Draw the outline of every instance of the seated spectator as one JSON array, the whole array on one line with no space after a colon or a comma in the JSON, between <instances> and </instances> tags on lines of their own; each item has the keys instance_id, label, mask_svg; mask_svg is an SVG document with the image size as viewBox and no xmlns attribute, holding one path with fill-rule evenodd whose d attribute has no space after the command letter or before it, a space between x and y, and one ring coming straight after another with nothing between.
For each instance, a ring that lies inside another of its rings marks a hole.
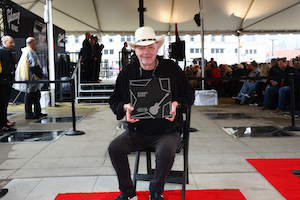
<instances>
[{"instance_id":1,"label":"seated spectator","mask_svg":"<svg viewBox=\"0 0 300 200\"><path fill-rule=\"evenodd\" d=\"M281 84L281 79L279 78L275 79L268 79L267 82L261 82L257 84L256 89L256 94L258 98L257 102L258 106L262 107L264 99L263 90L264 92L267 86L272 86L271 82L275 82L279 83L280 86ZM271 61L270 68L271 66L268 76L272 77L281 76L282 74L281 75L282 70L280 68L277 63L277 59L272 59ZM264 76L266 75L262 75L260 76Z\"/></svg>"},{"instance_id":2,"label":"seated spectator","mask_svg":"<svg viewBox=\"0 0 300 200\"><path fill-rule=\"evenodd\" d=\"M253 94L256 90L258 85L262 85L259 87L262 88L264 86L266 86L268 79L262 79L260 80L256 80L254 84L246 93L242 93L241 104L244 104L246 100L245 98L251 98ZM269 72L271 67L270 64L268 64L264 63L260 65L260 76L265 77L269 76Z\"/></svg>"},{"instance_id":3,"label":"seated spectator","mask_svg":"<svg viewBox=\"0 0 300 200\"><path fill-rule=\"evenodd\" d=\"M246 96L243 94L246 94L247 91L251 89L252 85L253 87L256 81L254 80L248 80L244 82L240 91L236 97L232 97L235 99L239 99L240 101L241 99L240 104L244 104L246 100ZM260 76L260 69L258 64L254 61L253 61L250 66L251 70L253 70L249 73L248 77L256 77Z\"/></svg>"},{"instance_id":4,"label":"seated spectator","mask_svg":"<svg viewBox=\"0 0 300 200\"><path fill-rule=\"evenodd\" d=\"M230 92L230 86L232 83L232 81L228 80L222 80L221 86L220 90L221 94L220 96L228 96L230 95L231 97ZM222 78L228 78L232 77L233 73L233 70L227 65L221 65L221 74Z\"/></svg>"},{"instance_id":5,"label":"seated spectator","mask_svg":"<svg viewBox=\"0 0 300 200\"><path fill-rule=\"evenodd\" d=\"M293 67L294 65L294 67L297 71L299 75L300 73L300 61L295 61Z\"/></svg>"},{"instance_id":6,"label":"seated spectator","mask_svg":"<svg viewBox=\"0 0 300 200\"><path fill-rule=\"evenodd\" d=\"M247 76L246 70L245 70L243 65L241 64L237 64L239 65L235 65L232 67L233 71L232 77L235 78L242 78ZM240 90L245 80L233 80L232 85L230 88L231 94L237 94Z\"/></svg>"},{"instance_id":7,"label":"seated spectator","mask_svg":"<svg viewBox=\"0 0 300 200\"><path fill-rule=\"evenodd\" d=\"M216 63L209 63L211 68L210 73L210 77L213 78L221 78L221 76L220 69L214 64ZM218 91L219 94L219 87L221 80L209 80L208 82L207 80L208 89L214 89Z\"/></svg>"},{"instance_id":8,"label":"seated spectator","mask_svg":"<svg viewBox=\"0 0 300 200\"><path fill-rule=\"evenodd\" d=\"M200 78L202 77L201 70L199 65L195 65L193 68L193 77L196 78ZM202 82L198 80L192 80L191 83L194 88L198 88L199 86L199 82Z\"/></svg>"},{"instance_id":9,"label":"seated spectator","mask_svg":"<svg viewBox=\"0 0 300 200\"><path fill-rule=\"evenodd\" d=\"M187 77L190 77L192 73L191 72L191 71L193 67L193 65L189 65L191 66L187 66L184 71Z\"/></svg>"},{"instance_id":10,"label":"seated spectator","mask_svg":"<svg viewBox=\"0 0 300 200\"><path fill-rule=\"evenodd\" d=\"M283 70L282 72L282 76L284 76L283 82L282 84L283 86L281 87L279 83L271 80L272 87L268 87L265 91L265 95L263 105L264 106L258 110L264 110L268 109L270 104L271 98L271 94L278 94L278 101L277 108L271 113L274 114L275 114L283 111L284 107L285 98L290 92L290 85L288 76L292 73L294 74L298 74L295 68L292 67L288 65L288 63L285 57L279 59L278 62L279 67Z\"/></svg>"}]
</instances>

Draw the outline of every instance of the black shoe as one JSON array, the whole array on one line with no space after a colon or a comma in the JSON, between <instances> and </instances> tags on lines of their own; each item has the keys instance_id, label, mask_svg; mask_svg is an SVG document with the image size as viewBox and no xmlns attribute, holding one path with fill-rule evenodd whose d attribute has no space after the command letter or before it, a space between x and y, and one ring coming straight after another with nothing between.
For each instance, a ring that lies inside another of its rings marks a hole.
<instances>
[{"instance_id":1,"label":"black shoe","mask_svg":"<svg viewBox=\"0 0 300 200\"><path fill-rule=\"evenodd\" d=\"M137 200L137 196L135 195L131 196L133 197L124 196L122 192L115 200Z\"/></svg>"},{"instance_id":2,"label":"black shoe","mask_svg":"<svg viewBox=\"0 0 300 200\"><path fill-rule=\"evenodd\" d=\"M49 114L40 113L38 114L33 114L36 116L40 117L44 117L48 115Z\"/></svg>"},{"instance_id":3,"label":"black shoe","mask_svg":"<svg viewBox=\"0 0 300 200\"><path fill-rule=\"evenodd\" d=\"M30 116L26 116L25 119L39 119L41 117L34 115L28 115Z\"/></svg>"},{"instance_id":4,"label":"black shoe","mask_svg":"<svg viewBox=\"0 0 300 200\"><path fill-rule=\"evenodd\" d=\"M9 190L5 188L4 188L0 190L0 198L7 194L7 193Z\"/></svg>"},{"instance_id":5,"label":"black shoe","mask_svg":"<svg viewBox=\"0 0 300 200\"><path fill-rule=\"evenodd\" d=\"M1 130L4 131L14 131L18 130L7 125L6 125L4 126L3 126Z\"/></svg>"},{"instance_id":6,"label":"black shoe","mask_svg":"<svg viewBox=\"0 0 300 200\"><path fill-rule=\"evenodd\" d=\"M162 194L156 193L150 193L149 200L163 200L163 198Z\"/></svg>"}]
</instances>

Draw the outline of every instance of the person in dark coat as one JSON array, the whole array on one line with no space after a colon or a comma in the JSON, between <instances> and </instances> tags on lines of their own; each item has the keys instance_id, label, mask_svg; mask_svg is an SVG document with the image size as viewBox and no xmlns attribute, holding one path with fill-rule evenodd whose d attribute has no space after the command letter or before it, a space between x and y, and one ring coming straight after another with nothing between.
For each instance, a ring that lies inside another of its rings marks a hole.
<instances>
[{"instance_id":1,"label":"person in dark coat","mask_svg":"<svg viewBox=\"0 0 300 200\"><path fill-rule=\"evenodd\" d=\"M5 83L9 82L14 80L15 62L14 58L11 52L11 51L14 47L14 39L10 36L5 36L2 38L2 42L3 46L0 49L0 131L13 131L17 129L10 127L16 122L10 121L12 122L8 121L7 116L7 109L10 98L12 86L12 83L6 84Z\"/></svg>"},{"instance_id":2,"label":"person in dark coat","mask_svg":"<svg viewBox=\"0 0 300 200\"><path fill-rule=\"evenodd\" d=\"M93 58L92 47L90 43L91 36L90 33L87 32L86 35L86 39L83 41L82 46L82 57L84 68L84 80L86 81L90 81L92 80L93 66Z\"/></svg>"},{"instance_id":3,"label":"person in dark coat","mask_svg":"<svg viewBox=\"0 0 300 200\"><path fill-rule=\"evenodd\" d=\"M150 200L163 200L164 184L173 164L176 150L181 140L182 125L183 121L182 111L194 103L194 90L180 67L173 61L163 59L157 56L158 50L164 43L164 35L157 40L154 30L150 27L140 27L135 33L136 43L130 45L135 48L135 52L138 59L134 63L126 65L117 78L115 89L109 101L111 109L119 120L125 117L128 123L128 128L120 135L111 142L108 149L113 166L117 174L121 193L115 200L137 200L136 192L133 185L127 155L132 152L150 147L155 149L156 161L156 167L154 175L154 179L150 181ZM152 79L155 78L170 78L171 97L172 101L171 106L170 117L159 119L131 119L131 113L134 109L130 103L130 97L129 84L130 80L147 79Z\"/></svg>"}]
</instances>

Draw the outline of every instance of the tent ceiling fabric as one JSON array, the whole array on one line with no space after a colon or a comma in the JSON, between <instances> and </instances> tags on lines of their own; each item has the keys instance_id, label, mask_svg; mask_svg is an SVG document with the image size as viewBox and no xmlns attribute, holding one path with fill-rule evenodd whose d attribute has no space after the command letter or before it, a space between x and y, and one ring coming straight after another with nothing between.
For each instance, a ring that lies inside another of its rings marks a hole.
<instances>
[{"instance_id":1,"label":"tent ceiling fabric","mask_svg":"<svg viewBox=\"0 0 300 200\"><path fill-rule=\"evenodd\" d=\"M242 34L293 33L298 33L300 28L295 19L300 19L300 0L203 0L204 14L204 34L235 34L238 29L243 29ZM140 0L53 0L53 23L57 26L65 30L67 35L75 35L82 34L88 31L94 34L133 34L135 30L139 27L139 16L138 9ZM200 12L199 0L144 0L144 6L148 10L144 14L144 21L146 26L151 26L159 35L166 34L170 31L173 36L175 29L175 23L178 23L178 30L180 35L187 34L200 34L201 28L197 26L194 20L194 15ZM43 18L44 10L45 0L11 0Z\"/></svg>"}]
</instances>

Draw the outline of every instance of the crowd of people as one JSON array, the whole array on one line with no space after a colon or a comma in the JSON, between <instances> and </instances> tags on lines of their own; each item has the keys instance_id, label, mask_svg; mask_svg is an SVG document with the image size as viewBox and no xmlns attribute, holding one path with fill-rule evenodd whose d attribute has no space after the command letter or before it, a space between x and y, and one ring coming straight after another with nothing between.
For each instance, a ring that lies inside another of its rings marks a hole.
<instances>
[{"instance_id":1,"label":"crowd of people","mask_svg":"<svg viewBox=\"0 0 300 200\"><path fill-rule=\"evenodd\" d=\"M83 77L84 81L89 82L97 82L102 80L100 78L99 80L100 66L102 55L102 51L104 47L104 45L98 43L98 37L92 35L88 32L87 31L86 36L86 37L82 44L82 47L80 53L82 55L83 69Z\"/></svg>"},{"instance_id":2,"label":"crowd of people","mask_svg":"<svg viewBox=\"0 0 300 200\"><path fill-rule=\"evenodd\" d=\"M288 100L290 93L290 80L289 76L292 74L296 77L294 82L295 98L295 107L296 113L299 112L299 90L300 82L299 78L300 72L300 56L298 56L288 61L285 57L282 58L272 59L270 63L258 63L254 61L250 63L242 62L244 63L229 65L223 64L217 65L216 61L212 58L209 62L205 63L204 89L213 89L217 90L219 97L231 97L236 100L236 103L241 104L246 104L260 106L260 110L265 110L270 109L274 110L271 114L280 113L288 108L290 104ZM202 72L198 62L185 68L185 72L186 76L190 77L190 81L193 87L197 89L202 89L202 80L197 78L202 78ZM226 78L222 80L218 80L215 78Z\"/></svg>"}]
</instances>

